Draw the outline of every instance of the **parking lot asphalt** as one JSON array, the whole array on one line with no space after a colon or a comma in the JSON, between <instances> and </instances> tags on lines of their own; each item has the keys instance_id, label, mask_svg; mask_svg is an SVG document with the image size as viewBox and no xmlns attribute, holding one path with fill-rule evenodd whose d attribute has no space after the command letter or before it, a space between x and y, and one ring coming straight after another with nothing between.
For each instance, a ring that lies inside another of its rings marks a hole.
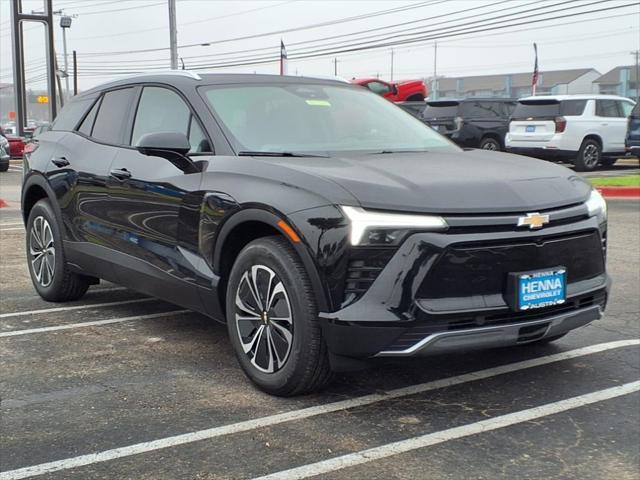
<instances>
[{"instance_id":1,"label":"parking lot asphalt","mask_svg":"<svg viewBox=\"0 0 640 480\"><path fill-rule=\"evenodd\" d=\"M609 201L610 219L608 265L614 284L605 317L547 346L530 346L408 360L377 360L368 371L339 375L324 393L288 399L267 396L253 387L239 369L226 336L225 327L179 307L106 283L92 287L83 299L66 304L50 304L36 297L27 273L23 232L15 195L19 190L19 172L0 173L0 198L8 198L10 206L0 210L0 480L23 478L62 479L181 479L318 478L335 480L354 479L541 479L640 479L640 201L624 200Z\"/></svg>"}]
</instances>

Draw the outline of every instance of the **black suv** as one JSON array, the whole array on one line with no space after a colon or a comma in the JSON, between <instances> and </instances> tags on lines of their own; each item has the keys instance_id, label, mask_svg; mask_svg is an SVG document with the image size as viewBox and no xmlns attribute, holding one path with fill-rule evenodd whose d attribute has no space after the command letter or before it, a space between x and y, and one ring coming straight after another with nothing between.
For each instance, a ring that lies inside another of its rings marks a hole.
<instances>
[{"instance_id":1,"label":"black suv","mask_svg":"<svg viewBox=\"0 0 640 480\"><path fill-rule=\"evenodd\" d=\"M625 150L629 153L640 157L640 102L634 106L634 107L628 119L627 132L625 138Z\"/></svg>"},{"instance_id":2,"label":"black suv","mask_svg":"<svg viewBox=\"0 0 640 480\"><path fill-rule=\"evenodd\" d=\"M65 105L51 129L35 138L32 151L26 155L22 200L30 275L37 292L48 301L68 301L81 297L90 285L105 279L183 306L227 323L229 336L241 367L253 382L274 395L293 395L321 388L334 370L358 367L367 357L419 355L553 340L602 316L609 284L605 269L606 204L590 185L563 167L519 156L478 150L464 151L388 101L360 87L329 80L259 75L204 75L176 72L116 81L77 96Z\"/></svg>"},{"instance_id":3,"label":"black suv","mask_svg":"<svg viewBox=\"0 0 640 480\"><path fill-rule=\"evenodd\" d=\"M477 148L489 150L504 150L504 139L509 127L509 118L517 103L517 99L495 98L475 98L473 99L428 101L419 118L436 130L449 138L463 148Z\"/></svg>"}]
</instances>

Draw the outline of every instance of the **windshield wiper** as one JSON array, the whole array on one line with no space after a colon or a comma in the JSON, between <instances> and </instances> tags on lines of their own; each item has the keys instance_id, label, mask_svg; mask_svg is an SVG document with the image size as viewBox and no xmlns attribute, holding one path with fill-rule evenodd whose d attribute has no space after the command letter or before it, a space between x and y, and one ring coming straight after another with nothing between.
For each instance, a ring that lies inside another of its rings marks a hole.
<instances>
[{"instance_id":1,"label":"windshield wiper","mask_svg":"<svg viewBox=\"0 0 640 480\"><path fill-rule=\"evenodd\" d=\"M316 157L329 158L329 156L324 154L314 154L299 152L283 152L261 151L240 151L237 156L253 156L276 157Z\"/></svg>"}]
</instances>

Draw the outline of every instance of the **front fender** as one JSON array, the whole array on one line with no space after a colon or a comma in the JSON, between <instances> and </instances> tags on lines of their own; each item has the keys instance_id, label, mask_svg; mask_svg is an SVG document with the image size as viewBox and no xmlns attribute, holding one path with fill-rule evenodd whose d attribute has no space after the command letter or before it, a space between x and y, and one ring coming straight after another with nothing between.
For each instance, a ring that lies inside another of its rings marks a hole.
<instances>
[{"instance_id":1,"label":"front fender","mask_svg":"<svg viewBox=\"0 0 640 480\"><path fill-rule=\"evenodd\" d=\"M227 238L235 228L247 222L258 222L266 224L283 233L298 254L310 279L320 311L326 311L329 305L327 285L320 276L312 247L303 231L299 229L293 221L281 212L263 205L259 206L255 204L251 206L246 206L233 212L220 223L212 242L208 242L212 247L212 270L219 277L223 250ZM300 238L300 242L294 242L282 229L278 224L281 219L293 228ZM202 233L207 236L207 231Z\"/></svg>"}]
</instances>

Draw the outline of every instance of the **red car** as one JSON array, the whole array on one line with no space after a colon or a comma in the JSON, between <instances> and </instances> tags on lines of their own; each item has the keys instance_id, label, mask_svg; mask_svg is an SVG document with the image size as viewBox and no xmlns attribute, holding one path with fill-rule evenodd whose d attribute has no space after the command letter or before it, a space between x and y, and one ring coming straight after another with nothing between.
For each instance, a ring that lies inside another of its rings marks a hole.
<instances>
[{"instance_id":1,"label":"red car","mask_svg":"<svg viewBox=\"0 0 640 480\"><path fill-rule=\"evenodd\" d=\"M393 102L416 101L423 101L428 95L427 87L422 80L407 80L389 83L376 78L364 78L354 79L350 82L364 86L368 88L375 93L381 95L385 98Z\"/></svg>"}]
</instances>

